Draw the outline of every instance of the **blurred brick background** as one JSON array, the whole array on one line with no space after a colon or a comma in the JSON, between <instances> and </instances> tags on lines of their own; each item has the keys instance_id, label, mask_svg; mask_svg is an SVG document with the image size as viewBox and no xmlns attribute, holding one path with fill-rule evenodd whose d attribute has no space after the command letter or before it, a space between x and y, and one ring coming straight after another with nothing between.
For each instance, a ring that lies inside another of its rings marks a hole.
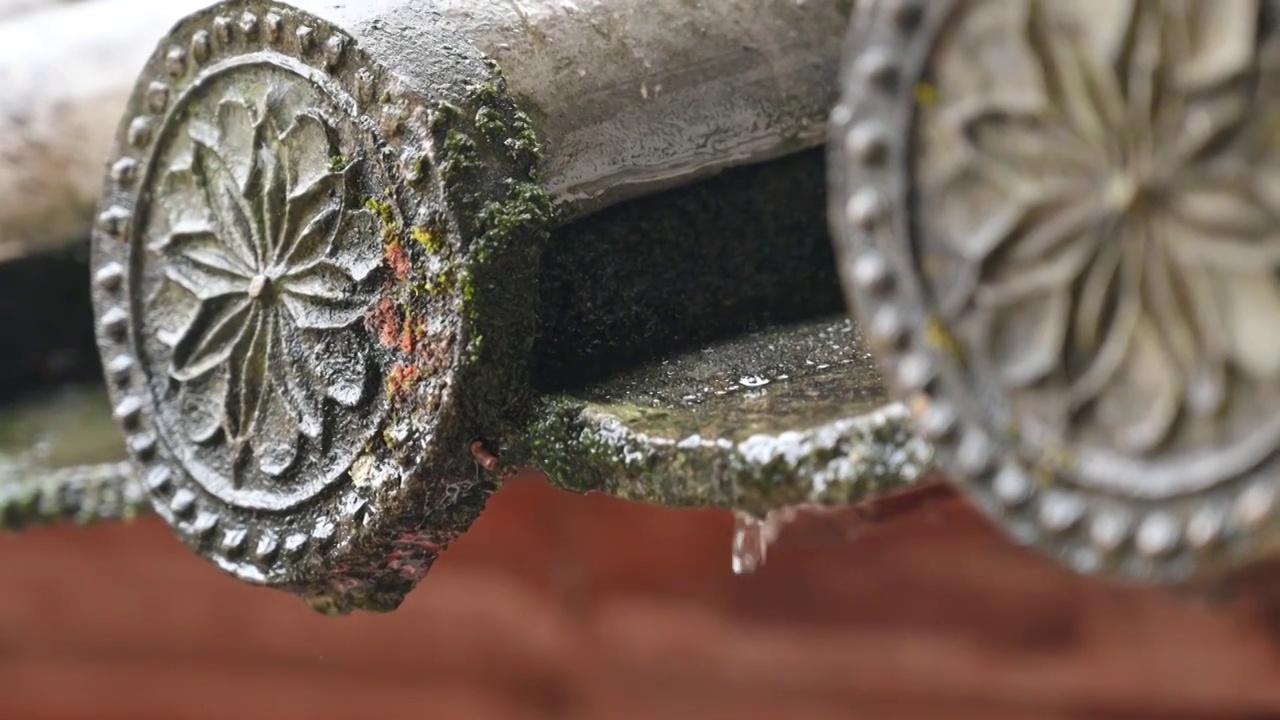
<instances>
[{"instance_id":1,"label":"blurred brick background","mask_svg":"<svg viewBox=\"0 0 1280 720\"><path fill-rule=\"evenodd\" d=\"M959 500L934 492L919 506L875 519L853 512L792 528L758 575L735 578L729 571L730 518L722 513L672 511L562 493L526 476L500 491L477 526L448 553L399 612L383 616L320 617L289 595L238 584L186 552L155 519L124 527L42 530L0 539L0 719L173 718L208 720L271 718L662 719L974 718L1205 719L1280 717L1280 615L1258 601L1241 600L1225 606L1078 578L1003 540Z\"/></svg>"}]
</instances>

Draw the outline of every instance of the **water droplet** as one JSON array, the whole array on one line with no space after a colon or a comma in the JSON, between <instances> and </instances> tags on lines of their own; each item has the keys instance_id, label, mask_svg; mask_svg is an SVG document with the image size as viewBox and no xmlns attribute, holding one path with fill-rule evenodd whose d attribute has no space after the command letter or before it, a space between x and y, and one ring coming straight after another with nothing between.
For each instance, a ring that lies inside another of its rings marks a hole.
<instances>
[{"instance_id":1,"label":"water droplet","mask_svg":"<svg viewBox=\"0 0 1280 720\"><path fill-rule=\"evenodd\" d=\"M739 382L742 386L750 388L762 387L772 382L767 378L753 375L751 376L744 376L739 379Z\"/></svg>"},{"instance_id":2,"label":"water droplet","mask_svg":"<svg viewBox=\"0 0 1280 720\"><path fill-rule=\"evenodd\" d=\"M765 521L745 512L734 511L735 525L732 546L732 569L735 575L751 574L764 564L769 543L765 540L764 527Z\"/></svg>"},{"instance_id":3,"label":"water droplet","mask_svg":"<svg viewBox=\"0 0 1280 720\"><path fill-rule=\"evenodd\" d=\"M732 544L732 568L735 575L752 574L764 565L769 547L779 538L783 529L797 517L798 509L793 506L769 511L763 519L743 511L734 511L735 526Z\"/></svg>"}]
</instances>

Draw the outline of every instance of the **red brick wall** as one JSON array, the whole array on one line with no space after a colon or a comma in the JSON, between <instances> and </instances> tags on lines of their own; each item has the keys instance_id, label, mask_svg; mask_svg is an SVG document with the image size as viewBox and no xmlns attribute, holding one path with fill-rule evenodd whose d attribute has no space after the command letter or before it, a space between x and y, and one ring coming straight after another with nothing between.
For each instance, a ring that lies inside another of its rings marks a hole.
<instances>
[{"instance_id":1,"label":"red brick wall","mask_svg":"<svg viewBox=\"0 0 1280 720\"><path fill-rule=\"evenodd\" d=\"M265 718L567 718L572 719L927 718L1001 720L1008 718L1246 718L1280 713L1280 615L1251 600L1224 607L1077 578L1002 540L964 505L948 495L874 522L852 512L790 531L755 577L734 577L729 570L730 521L724 514L667 511L595 497L570 496L526 477L500 492L473 531L451 550L401 610L390 615L326 619L281 593L239 585L189 554L154 520L127 527L42 530L0 541L0 718L183 718L217 720Z\"/></svg>"}]
</instances>

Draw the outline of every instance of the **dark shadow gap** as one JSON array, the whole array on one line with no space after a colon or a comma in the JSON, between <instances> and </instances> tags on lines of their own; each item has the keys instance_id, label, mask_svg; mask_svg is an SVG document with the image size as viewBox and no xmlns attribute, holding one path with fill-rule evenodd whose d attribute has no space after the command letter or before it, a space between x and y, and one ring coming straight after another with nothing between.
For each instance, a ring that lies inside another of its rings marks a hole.
<instances>
[{"instance_id":1,"label":"dark shadow gap","mask_svg":"<svg viewBox=\"0 0 1280 720\"><path fill-rule=\"evenodd\" d=\"M88 261L88 243L82 243L67 249L30 256L0 264L0 348L0 401L10 401L56 383L101 381L101 370L94 337Z\"/></svg>"},{"instance_id":2,"label":"dark shadow gap","mask_svg":"<svg viewBox=\"0 0 1280 720\"><path fill-rule=\"evenodd\" d=\"M538 333L534 348L532 372L534 387L543 392L576 388L653 359L763 327L842 313L844 308L827 226L824 151L818 148L766 163L734 169L693 185L638 199L573 222L553 233L542 263Z\"/></svg>"}]
</instances>

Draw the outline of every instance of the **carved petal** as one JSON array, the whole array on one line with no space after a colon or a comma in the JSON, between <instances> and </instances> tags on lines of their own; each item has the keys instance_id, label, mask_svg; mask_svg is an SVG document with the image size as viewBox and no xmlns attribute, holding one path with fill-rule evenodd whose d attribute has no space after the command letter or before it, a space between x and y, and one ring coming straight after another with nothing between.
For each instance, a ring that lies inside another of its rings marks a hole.
<instances>
[{"instance_id":1,"label":"carved petal","mask_svg":"<svg viewBox=\"0 0 1280 720\"><path fill-rule=\"evenodd\" d=\"M283 299L284 303L294 322L299 328L324 330L348 327L362 320L372 302L368 296L361 294L337 300L330 300L300 295L286 294Z\"/></svg>"},{"instance_id":2,"label":"carved petal","mask_svg":"<svg viewBox=\"0 0 1280 720\"><path fill-rule=\"evenodd\" d=\"M300 427L294 414L287 405L282 389L274 381L268 381L264 389L253 441L253 445L259 468L269 476L278 476L288 471L298 459L300 435Z\"/></svg>"},{"instance_id":3,"label":"carved petal","mask_svg":"<svg viewBox=\"0 0 1280 720\"><path fill-rule=\"evenodd\" d=\"M347 334L331 334L319 347L315 360L316 376L326 389L328 396L341 405L349 408L359 406L368 395L369 368L366 347Z\"/></svg>"},{"instance_id":4,"label":"carved petal","mask_svg":"<svg viewBox=\"0 0 1280 720\"><path fill-rule=\"evenodd\" d=\"M222 428L225 419L228 384L228 369L224 363L203 375L183 383L179 391L179 406L182 412L181 423L190 440L203 445L213 440Z\"/></svg>"},{"instance_id":5,"label":"carved petal","mask_svg":"<svg viewBox=\"0 0 1280 720\"><path fill-rule=\"evenodd\" d=\"M286 129L282 135L282 141L288 150L289 175L292 180L294 196L307 191L324 177L342 174L332 172L335 151L330 129L318 114L304 113L297 116L293 125Z\"/></svg>"},{"instance_id":6,"label":"carved petal","mask_svg":"<svg viewBox=\"0 0 1280 720\"><path fill-rule=\"evenodd\" d=\"M1097 353L1114 318L1110 310L1116 294L1123 249L1116 241L1102 243L1094 261L1085 273L1076 299L1075 316L1072 337L1072 352L1087 357L1092 357Z\"/></svg>"},{"instance_id":7,"label":"carved petal","mask_svg":"<svg viewBox=\"0 0 1280 720\"><path fill-rule=\"evenodd\" d=\"M1055 117L1012 108L984 105L961 113L961 133L970 146L974 162L981 164L995 164L992 170L1010 173L1024 182L1087 173L1095 166L1099 158L1095 149L1082 141Z\"/></svg>"},{"instance_id":8,"label":"carved petal","mask_svg":"<svg viewBox=\"0 0 1280 720\"><path fill-rule=\"evenodd\" d=\"M252 271L232 249L211 231L204 227L177 228L167 244L173 251L169 263L165 268L165 273L168 278L202 300L246 292Z\"/></svg>"},{"instance_id":9,"label":"carved petal","mask_svg":"<svg viewBox=\"0 0 1280 720\"><path fill-rule=\"evenodd\" d=\"M280 285L289 294L325 300L340 300L349 294L353 281L340 267L326 259L305 266L294 268L280 279Z\"/></svg>"},{"instance_id":10,"label":"carved petal","mask_svg":"<svg viewBox=\"0 0 1280 720\"><path fill-rule=\"evenodd\" d=\"M1167 348L1185 374L1189 375L1197 369L1202 351L1203 340L1197 336L1193 310L1188 305L1187 288L1167 248L1158 238L1153 238L1148 245L1148 254L1144 275L1146 295L1146 304L1149 309L1149 316L1161 335Z\"/></svg>"},{"instance_id":11,"label":"carved petal","mask_svg":"<svg viewBox=\"0 0 1280 720\"><path fill-rule=\"evenodd\" d=\"M252 167L255 119L252 111L242 100L228 99L219 104L214 129L200 122L191 122L189 134L198 146L215 149L225 161L225 166L238 192L246 187Z\"/></svg>"},{"instance_id":12,"label":"carved petal","mask_svg":"<svg viewBox=\"0 0 1280 720\"><path fill-rule=\"evenodd\" d=\"M1125 359L1106 392L1098 398L1097 413L1100 422L1112 429L1116 444L1127 451L1141 453L1149 452L1159 446L1167 436L1179 414L1185 379L1152 322L1140 318L1133 332Z\"/></svg>"},{"instance_id":13,"label":"carved petal","mask_svg":"<svg viewBox=\"0 0 1280 720\"><path fill-rule=\"evenodd\" d=\"M1002 381L1009 387L1024 387L1039 381L1061 365L1070 312L1070 297L1065 288L1029 298L1015 305L1002 307L992 313L989 341L990 353L1000 371Z\"/></svg>"},{"instance_id":14,"label":"carved petal","mask_svg":"<svg viewBox=\"0 0 1280 720\"><path fill-rule=\"evenodd\" d=\"M356 292L355 285L343 270L331 262L322 261L300 270L281 279L283 301L296 325L301 328L326 329L346 327L363 318L371 302L370 298Z\"/></svg>"},{"instance_id":15,"label":"carved petal","mask_svg":"<svg viewBox=\"0 0 1280 720\"><path fill-rule=\"evenodd\" d=\"M155 336L162 344L172 350L190 330L195 322L202 303L195 300L189 291L170 280L166 279L156 285L148 295L147 304L151 311L152 326Z\"/></svg>"},{"instance_id":16,"label":"carved petal","mask_svg":"<svg viewBox=\"0 0 1280 720\"><path fill-rule=\"evenodd\" d=\"M1174 213L1193 231L1214 244L1219 240L1268 239L1274 245L1280 246L1280 214L1266 205L1254 186L1252 176L1246 172L1234 177L1201 175L1188 177L1171 206Z\"/></svg>"},{"instance_id":17,"label":"carved petal","mask_svg":"<svg viewBox=\"0 0 1280 720\"><path fill-rule=\"evenodd\" d=\"M1257 379L1274 380L1280 371L1280 283L1273 274L1272 275L1240 276L1220 280L1224 311L1236 366Z\"/></svg>"},{"instance_id":18,"label":"carved petal","mask_svg":"<svg viewBox=\"0 0 1280 720\"><path fill-rule=\"evenodd\" d=\"M287 171L278 154L280 150L275 129L268 123L259 128L259 145L255 153L255 173L260 176L261 189L255 200L262 206L254 208L260 212L263 238L266 243L264 257L278 258L290 239L284 235L288 189Z\"/></svg>"},{"instance_id":19,"label":"carved petal","mask_svg":"<svg viewBox=\"0 0 1280 720\"><path fill-rule=\"evenodd\" d=\"M1134 135L1128 139L1142 149L1137 152L1150 152L1154 144L1154 131L1163 110L1162 96L1166 86L1170 50L1163 43L1169 31L1165 26L1166 14L1160 3L1130 0L1122 40L1115 63L1117 79L1122 83L1122 110L1127 110L1128 122L1121 126ZM1167 15L1177 15L1179 10L1175 9Z\"/></svg>"},{"instance_id":20,"label":"carved petal","mask_svg":"<svg viewBox=\"0 0 1280 720\"><path fill-rule=\"evenodd\" d=\"M1189 4L1188 26L1191 31L1192 51L1179 67L1178 79L1182 87L1189 91L1200 90L1223 84L1247 70L1253 60L1257 45L1255 41L1259 16L1259 0L1233 0L1229 3L1218 0L1200 0Z\"/></svg>"},{"instance_id":21,"label":"carved petal","mask_svg":"<svg viewBox=\"0 0 1280 720\"><path fill-rule=\"evenodd\" d=\"M1012 239L1025 232L1026 227L1043 208L1043 201L1016 198L1010 201L1001 203L998 211L990 214L982 225L976 228L974 232L963 238L962 245L958 248L966 259L973 261L980 262L999 250Z\"/></svg>"},{"instance_id":22,"label":"carved petal","mask_svg":"<svg viewBox=\"0 0 1280 720\"><path fill-rule=\"evenodd\" d=\"M184 288L201 300L206 301L217 298L245 293L249 281L237 273L213 266L213 258L199 255L195 258L181 257L173 258L165 268L165 275L175 283Z\"/></svg>"},{"instance_id":23,"label":"carved petal","mask_svg":"<svg viewBox=\"0 0 1280 720\"><path fill-rule=\"evenodd\" d=\"M251 258L253 267L263 267L262 244L252 211L245 202L232 176L232 171L215 151L197 142L193 158L193 170L202 180L208 206L219 238L231 248L239 258Z\"/></svg>"},{"instance_id":24,"label":"carved petal","mask_svg":"<svg viewBox=\"0 0 1280 720\"><path fill-rule=\"evenodd\" d=\"M329 252L340 218L339 205L335 203L320 201L313 204L304 200L291 203L286 211L285 226L282 232L286 233L286 241L279 251L278 267L286 271L326 256ZM295 224L295 220L301 220L306 223L299 229Z\"/></svg>"},{"instance_id":25,"label":"carved petal","mask_svg":"<svg viewBox=\"0 0 1280 720\"><path fill-rule=\"evenodd\" d=\"M1206 265L1194 256L1189 258L1182 254L1180 246L1170 245L1169 250L1179 267L1178 271L1188 291L1190 307L1194 310L1198 326L1197 333L1205 343L1202 351L1220 358L1225 358L1229 353L1227 347L1226 324L1219 287L1220 282L1232 282L1233 278L1225 276L1220 279L1214 268Z\"/></svg>"},{"instance_id":26,"label":"carved petal","mask_svg":"<svg viewBox=\"0 0 1280 720\"><path fill-rule=\"evenodd\" d=\"M1173 137L1177 139L1171 152L1177 167L1204 161L1224 144L1249 131L1251 99L1242 92L1214 97L1209 101L1196 104L1179 118L1185 127Z\"/></svg>"},{"instance_id":27,"label":"carved petal","mask_svg":"<svg viewBox=\"0 0 1280 720\"><path fill-rule=\"evenodd\" d=\"M1071 243L1080 241L1083 236L1097 231L1097 226L1105 219L1101 207L1089 202L1078 202L1073 204L1048 203L1038 208L1040 212L1028 215L1025 219L1025 225L1010 250L1010 259L1016 262L1032 262L1055 255Z\"/></svg>"},{"instance_id":28,"label":"carved petal","mask_svg":"<svg viewBox=\"0 0 1280 720\"><path fill-rule=\"evenodd\" d=\"M1077 329L1080 333L1082 323L1089 323L1097 328L1091 335L1095 342L1077 345L1073 350L1080 353L1086 362L1084 370L1076 377L1069 390L1069 404L1076 409L1091 401L1108 386L1124 361L1131 343L1131 337L1142 315L1142 295L1141 290L1144 247L1134 238L1121 234L1111 236L1106 244L1108 252L1101 253L1086 279L1087 296L1083 297L1077 308ZM1104 265L1114 263L1117 271L1108 276ZM1115 304L1112 312L1106 313L1107 301L1113 298ZM1111 249L1120 250L1113 259Z\"/></svg>"},{"instance_id":29,"label":"carved petal","mask_svg":"<svg viewBox=\"0 0 1280 720\"><path fill-rule=\"evenodd\" d=\"M256 275L250 262L252 258L245 258L236 253L234 246L226 243L217 235L217 230L206 222L185 222L174 227L166 239L165 247L177 252L187 259L212 271L221 272L248 279Z\"/></svg>"},{"instance_id":30,"label":"carved petal","mask_svg":"<svg viewBox=\"0 0 1280 720\"><path fill-rule=\"evenodd\" d=\"M1187 290L1190 307L1193 313L1197 336L1201 343L1199 351L1202 367L1189 379L1188 402L1190 409L1202 415L1216 413L1226 400L1226 363L1231 354L1226 326L1213 274L1205 267L1196 263L1187 263L1175 254L1179 267L1179 274Z\"/></svg>"},{"instance_id":31,"label":"carved petal","mask_svg":"<svg viewBox=\"0 0 1280 720\"><path fill-rule=\"evenodd\" d=\"M340 173L326 173L315 176L305 185L293 185L287 200L282 235L286 239L275 256L277 262L286 266L301 264L328 253L333 245L340 218L332 213L344 207L346 178Z\"/></svg>"},{"instance_id":32,"label":"carved petal","mask_svg":"<svg viewBox=\"0 0 1280 720\"><path fill-rule=\"evenodd\" d=\"M262 410L263 399L268 381L267 362L271 341L270 332L264 321L262 308L257 303L250 305L249 316L245 324L246 330L240 341L236 343L235 352L228 364L230 369L228 401L228 412L233 421L232 431L237 439L251 437L255 429L257 420Z\"/></svg>"},{"instance_id":33,"label":"carved petal","mask_svg":"<svg viewBox=\"0 0 1280 720\"><path fill-rule=\"evenodd\" d=\"M280 313L275 312L272 319L276 324L277 339L282 343L271 366L272 381L282 394L301 432L312 439L318 438L322 431L322 406L323 390L308 367L293 355L292 343L296 341L296 332L281 319Z\"/></svg>"},{"instance_id":34,"label":"carved petal","mask_svg":"<svg viewBox=\"0 0 1280 720\"><path fill-rule=\"evenodd\" d=\"M1063 117L1077 136L1093 147L1106 148L1115 141L1111 119L1116 116L1118 110L1109 103L1114 96L1103 91L1109 81L1098 57L1087 47L1075 28L1064 27L1052 21L1058 16L1046 7L1052 4L1037 0L1032 2L1027 31L1028 43L1042 76L1046 93L1053 111Z\"/></svg>"},{"instance_id":35,"label":"carved petal","mask_svg":"<svg viewBox=\"0 0 1280 720\"><path fill-rule=\"evenodd\" d=\"M171 375L174 379L185 382L206 374L229 359L244 336L253 311L246 295L203 302L192 322L173 349Z\"/></svg>"},{"instance_id":36,"label":"carved petal","mask_svg":"<svg viewBox=\"0 0 1280 720\"><path fill-rule=\"evenodd\" d=\"M152 247L155 251L164 249L170 239L170 233L178 233L180 228L204 227L212 229L210 225L210 211L207 205L207 197L202 180L196 177L189 162L185 165L171 168L165 174L162 181L162 190L157 194L165 198L163 207L164 213L158 216L156 239Z\"/></svg>"},{"instance_id":37,"label":"carved petal","mask_svg":"<svg viewBox=\"0 0 1280 720\"><path fill-rule=\"evenodd\" d=\"M991 278L983 283L977 292L975 298L978 304L984 306L1004 306L1019 302L1029 297L1066 288L1074 282L1093 260L1098 247L1105 236L1096 231L1085 231L1062 243L1062 249L1050 256L1028 263L1001 263L998 258L993 258L985 275Z\"/></svg>"},{"instance_id":38,"label":"carved petal","mask_svg":"<svg viewBox=\"0 0 1280 720\"><path fill-rule=\"evenodd\" d=\"M363 208L357 211L346 213L343 221L337 232L336 241L332 257L334 263L338 265L357 283L361 282L383 263L383 242L381 238L380 223L371 212Z\"/></svg>"}]
</instances>

